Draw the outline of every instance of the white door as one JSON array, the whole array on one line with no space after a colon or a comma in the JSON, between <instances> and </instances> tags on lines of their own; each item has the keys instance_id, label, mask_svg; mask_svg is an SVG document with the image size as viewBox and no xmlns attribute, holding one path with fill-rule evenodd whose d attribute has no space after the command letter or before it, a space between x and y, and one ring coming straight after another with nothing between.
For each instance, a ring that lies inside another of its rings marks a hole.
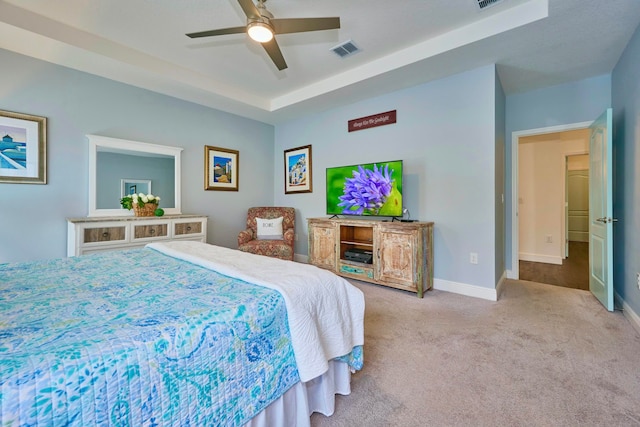
<instances>
[{"instance_id":1,"label":"white door","mask_svg":"<svg viewBox=\"0 0 640 427\"><path fill-rule=\"evenodd\" d=\"M589 240L590 272L589 286L592 293L609 311L613 311L613 230L612 193L612 109L608 108L591 126L590 154L589 197Z\"/></svg>"}]
</instances>

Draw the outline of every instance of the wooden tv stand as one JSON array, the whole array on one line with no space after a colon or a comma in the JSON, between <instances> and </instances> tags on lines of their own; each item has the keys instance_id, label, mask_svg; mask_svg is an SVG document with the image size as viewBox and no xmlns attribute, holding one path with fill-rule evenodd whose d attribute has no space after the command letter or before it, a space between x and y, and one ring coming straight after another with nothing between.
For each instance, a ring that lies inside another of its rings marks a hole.
<instances>
[{"instance_id":1,"label":"wooden tv stand","mask_svg":"<svg viewBox=\"0 0 640 427\"><path fill-rule=\"evenodd\" d=\"M332 271L341 276L414 292L421 298L425 291L433 287L433 222L397 222L374 220L330 218L308 218L309 244L309 263ZM369 252L373 255L370 263L347 259L346 252L354 249Z\"/></svg>"}]
</instances>

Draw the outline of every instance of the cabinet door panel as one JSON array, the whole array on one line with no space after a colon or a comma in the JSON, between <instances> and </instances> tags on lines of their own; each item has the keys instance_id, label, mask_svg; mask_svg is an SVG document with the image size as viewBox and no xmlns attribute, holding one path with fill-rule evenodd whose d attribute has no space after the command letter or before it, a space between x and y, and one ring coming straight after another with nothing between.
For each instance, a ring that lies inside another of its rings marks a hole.
<instances>
[{"instance_id":1,"label":"cabinet door panel","mask_svg":"<svg viewBox=\"0 0 640 427\"><path fill-rule=\"evenodd\" d=\"M378 246L376 252L378 256L377 280L397 283L416 288L416 250L418 246L417 236L417 232L406 232L395 230L379 230L377 238Z\"/></svg>"},{"instance_id":2,"label":"cabinet door panel","mask_svg":"<svg viewBox=\"0 0 640 427\"><path fill-rule=\"evenodd\" d=\"M314 265L331 270L335 270L336 264L336 244L335 227L331 226L325 226L311 225L309 228L309 262Z\"/></svg>"}]
</instances>

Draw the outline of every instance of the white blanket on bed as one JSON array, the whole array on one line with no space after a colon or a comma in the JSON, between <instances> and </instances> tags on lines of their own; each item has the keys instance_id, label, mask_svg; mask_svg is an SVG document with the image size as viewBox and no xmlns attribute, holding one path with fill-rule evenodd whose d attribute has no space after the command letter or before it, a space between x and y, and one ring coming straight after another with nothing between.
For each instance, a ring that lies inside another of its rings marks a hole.
<instances>
[{"instance_id":1,"label":"white blanket on bed","mask_svg":"<svg viewBox=\"0 0 640 427\"><path fill-rule=\"evenodd\" d=\"M243 252L236 250L193 241L174 241L162 243L153 243L146 246L169 256L187 261L235 278L276 290L283 296L286 305L293 349L301 380L305 382L321 375L328 370L328 360L350 353L353 347L364 344L364 297L362 292L344 279L330 272L311 265L277 259Z\"/></svg>"}]
</instances>

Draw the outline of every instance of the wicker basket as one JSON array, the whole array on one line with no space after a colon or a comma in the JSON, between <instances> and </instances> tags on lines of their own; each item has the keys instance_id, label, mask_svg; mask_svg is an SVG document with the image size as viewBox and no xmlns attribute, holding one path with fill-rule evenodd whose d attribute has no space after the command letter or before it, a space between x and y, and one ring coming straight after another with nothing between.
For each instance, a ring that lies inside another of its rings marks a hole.
<instances>
[{"instance_id":1,"label":"wicker basket","mask_svg":"<svg viewBox=\"0 0 640 427\"><path fill-rule=\"evenodd\" d=\"M154 203L146 203L144 206L140 207L136 204L133 204L134 215L137 217L149 217L154 216L154 211L158 208L158 204Z\"/></svg>"}]
</instances>

